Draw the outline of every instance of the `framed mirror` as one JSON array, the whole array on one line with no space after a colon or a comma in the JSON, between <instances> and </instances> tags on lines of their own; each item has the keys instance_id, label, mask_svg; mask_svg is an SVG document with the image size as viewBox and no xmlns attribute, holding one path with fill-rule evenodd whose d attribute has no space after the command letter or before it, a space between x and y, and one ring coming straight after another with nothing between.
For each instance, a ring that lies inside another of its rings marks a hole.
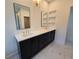
<instances>
[{"instance_id":1,"label":"framed mirror","mask_svg":"<svg viewBox=\"0 0 79 59\"><path fill-rule=\"evenodd\" d=\"M22 29L26 29L30 28L30 8L26 6L21 5L16 3L13 3L14 8L14 12L15 16L16 27L18 30Z\"/></svg>"}]
</instances>

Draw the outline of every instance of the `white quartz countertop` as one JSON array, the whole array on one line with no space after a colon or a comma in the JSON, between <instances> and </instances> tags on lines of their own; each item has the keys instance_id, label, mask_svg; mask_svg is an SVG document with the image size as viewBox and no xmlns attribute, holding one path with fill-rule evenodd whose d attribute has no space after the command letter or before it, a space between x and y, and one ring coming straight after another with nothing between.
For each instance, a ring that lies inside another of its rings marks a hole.
<instances>
[{"instance_id":1,"label":"white quartz countertop","mask_svg":"<svg viewBox=\"0 0 79 59\"><path fill-rule=\"evenodd\" d=\"M26 34L26 31L22 31L18 33L15 34L15 36L18 42L29 39L36 36L43 34L47 32L48 32L52 31L56 29L54 26L53 28L49 29L41 28L31 31L29 31L29 34Z\"/></svg>"}]
</instances>

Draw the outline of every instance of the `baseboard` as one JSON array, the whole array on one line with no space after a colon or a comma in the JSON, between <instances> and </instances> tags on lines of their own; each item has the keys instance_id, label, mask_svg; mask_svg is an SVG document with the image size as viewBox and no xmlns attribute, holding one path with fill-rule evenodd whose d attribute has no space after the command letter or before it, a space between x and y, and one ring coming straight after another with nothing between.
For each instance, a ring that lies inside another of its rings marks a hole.
<instances>
[{"instance_id":1,"label":"baseboard","mask_svg":"<svg viewBox=\"0 0 79 59\"><path fill-rule=\"evenodd\" d=\"M18 52L17 48L16 50L15 50L4 57L7 59L11 58L17 55L19 55Z\"/></svg>"}]
</instances>

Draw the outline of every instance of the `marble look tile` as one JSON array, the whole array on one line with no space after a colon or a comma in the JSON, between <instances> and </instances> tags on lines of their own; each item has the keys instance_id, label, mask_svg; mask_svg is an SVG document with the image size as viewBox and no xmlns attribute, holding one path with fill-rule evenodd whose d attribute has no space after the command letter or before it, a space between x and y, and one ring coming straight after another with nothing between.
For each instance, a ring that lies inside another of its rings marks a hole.
<instances>
[{"instance_id":1,"label":"marble look tile","mask_svg":"<svg viewBox=\"0 0 79 59\"><path fill-rule=\"evenodd\" d=\"M51 43L51 44L42 50L42 51L32 58L33 59L73 59L73 48L70 47L65 45L60 45Z\"/></svg>"}]
</instances>

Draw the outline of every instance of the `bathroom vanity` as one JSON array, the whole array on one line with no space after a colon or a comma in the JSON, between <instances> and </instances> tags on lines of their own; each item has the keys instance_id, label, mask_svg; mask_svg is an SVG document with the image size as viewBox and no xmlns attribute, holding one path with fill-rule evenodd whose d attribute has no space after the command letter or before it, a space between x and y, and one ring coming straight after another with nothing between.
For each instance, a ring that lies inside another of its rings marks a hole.
<instances>
[{"instance_id":1,"label":"bathroom vanity","mask_svg":"<svg viewBox=\"0 0 79 59\"><path fill-rule=\"evenodd\" d=\"M19 50L21 58L22 59L30 59L44 48L49 44L54 41L55 33L56 28L52 28L51 30L47 29L40 29L33 31L31 31L31 33L25 36L22 36L22 33L17 33L15 36L19 44Z\"/></svg>"},{"instance_id":2,"label":"bathroom vanity","mask_svg":"<svg viewBox=\"0 0 79 59\"><path fill-rule=\"evenodd\" d=\"M16 27L18 30L16 34L15 35L16 38L18 42L18 47L19 53L21 57L21 59L30 59L44 48L49 44L54 41L55 33L56 27L55 29L53 22L51 26L47 26L51 23L46 23L46 26L41 27L41 28L29 31L28 29L32 29L29 27L31 27L30 20L31 16L30 15L30 8L26 6L21 5L16 3L12 4L14 5L14 11L15 15ZM52 28L47 28L50 27ZM51 27L52 26L54 27Z\"/></svg>"}]
</instances>

